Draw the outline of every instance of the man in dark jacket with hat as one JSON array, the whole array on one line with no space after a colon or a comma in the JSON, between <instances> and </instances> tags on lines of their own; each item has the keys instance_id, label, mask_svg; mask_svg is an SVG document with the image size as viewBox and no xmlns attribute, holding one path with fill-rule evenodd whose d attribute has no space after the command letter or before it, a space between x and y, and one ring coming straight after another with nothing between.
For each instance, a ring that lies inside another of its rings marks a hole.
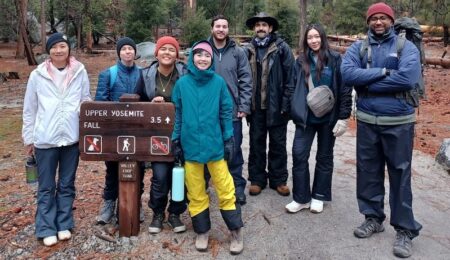
<instances>
[{"instance_id":1,"label":"man in dark jacket with hat","mask_svg":"<svg viewBox=\"0 0 450 260\"><path fill-rule=\"evenodd\" d=\"M255 36L246 48L247 54L252 72L253 83L252 96L252 113L250 119L250 150L248 166L250 186L249 195L258 195L266 186L268 181L270 188L275 189L281 196L288 196L291 192L286 184L288 176L287 165L286 139L289 105L289 95L288 86L291 76L291 69L294 63L294 57L288 44L274 33L279 27L277 20L266 13L262 12L246 21L246 26L255 31ZM269 136L269 146L268 159L266 155L266 144L267 132ZM268 160L268 172L266 172L266 164Z\"/></svg>"},{"instance_id":2,"label":"man in dark jacket with hat","mask_svg":"<svg viewBox=\"0 0 450 260\"><path fill-rule=\"evenodd\" d=\"M366 21L369 27L368 36L368 48L364 56L360 57L362 41L354 43L346 52L341 67L342 77L346 84L354 86L358 95L356 116L357 120L357 198L360 212L365 215L365 220L362 225L354 230L354 235L359 238L366 238L375 233L385 231L382 223L386 217L384 213L385 179L385 166L387 165L389 177L389 200L391 211L390 223L397 232L396 239L394 243L393 254L399 257L409 257L412 252L412 245L411 240L418 235L422 227L414 218L412 207L411 170L415 117L414 105L409 97L410 91L418 81L421 69L419 52L412 42L406 41L402 50L398 54L397 43L400 39L394 32L393 26L394 20L394 13L391 7L382 2L371 5L368 9Z\"/></svg>"},{"instance_id":3,"label":"man in dark jacket with hat","mask_svg":"<svg viewBox=\"0 0 450 260\"><path fill-rule=\"evenodd\" d=\"M244 51L233 39L229 37L229 22L228 18L222 15L218 15L212 18L211 27L211 36L208 40L211 44L213 48L214 58L215 72L222 76L226 82L229 91L233 99L233 109L234 149L232 157L228 160L227 164L234 181L237 202L243 205L246 203L246 197L244 192L246 185L246 181L242 176L243 165L244 161L241 146L243 137L242 134L242 119L251 113L252 78L248 60Z\"/></svg>"}]
</instances>

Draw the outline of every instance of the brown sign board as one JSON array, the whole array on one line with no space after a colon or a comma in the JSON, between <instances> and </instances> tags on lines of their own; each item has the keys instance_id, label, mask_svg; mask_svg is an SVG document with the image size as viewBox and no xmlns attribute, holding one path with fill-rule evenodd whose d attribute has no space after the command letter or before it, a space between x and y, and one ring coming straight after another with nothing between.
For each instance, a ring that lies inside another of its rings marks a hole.
<instances>
[{"instance_id":1,"label":"brown sign board","mask_svg":"<svg viewBox=\"0 0 450 260\"><path fill-rule=\"evenodd\" d=\"M170 103L130 102L109 102L91 101L82 103L80 110L80 122L79 126L80 134L80 139L79 146L81 159L91 161L173 161L173 157L170 151L171 144L170 139L172 134L175 117L175 112L174 105Z\"/></svg>"}]
</instances>

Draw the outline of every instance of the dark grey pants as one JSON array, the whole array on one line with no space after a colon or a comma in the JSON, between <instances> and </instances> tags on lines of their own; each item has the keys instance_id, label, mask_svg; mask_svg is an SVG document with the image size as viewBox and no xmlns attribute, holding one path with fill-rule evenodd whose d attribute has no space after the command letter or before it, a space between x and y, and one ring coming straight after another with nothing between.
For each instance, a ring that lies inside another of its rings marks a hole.
<instances>
[{"instance_id":1,"label":"dark grey pants","mask_svg":"<svg viewBox=\"0 0 450 260\"><path fill-rule=\"evenodd\" d=\"M389 202L391 210L390 224L397 230L402 229L410 231L413 237L417 236L422 226L414 218L412 206L411 171L414 131L414 123L390 126L382 125L373 125L358 121L357 124L357 198L360 212L367 217L372 217L377 219L381 222L385 220L384 207L384 201L385 189L384 185L385 175L385 165L387 165L390 186L389 197Z\"/></svg>"}]
</instances>

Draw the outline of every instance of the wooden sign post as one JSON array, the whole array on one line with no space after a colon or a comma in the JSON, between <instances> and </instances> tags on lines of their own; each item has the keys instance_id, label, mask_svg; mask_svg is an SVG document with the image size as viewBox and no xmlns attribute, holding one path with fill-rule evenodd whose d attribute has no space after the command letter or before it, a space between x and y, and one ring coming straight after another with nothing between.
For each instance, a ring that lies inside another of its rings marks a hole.
<instances>
[{"instance_id":1,"label":"wooden sign post","mask_svg":"<svg viewBox=\"0 0 450 260\"><path fill-rule=\"evenodd\" d=\"M173 103L131 102L138 99L128 96L119 102L84 102L80 109L80 159L91 161L119 161L119 236L129 237L138 235L140 226L139 215L141 203L140 198L140 174L138 161L174 161L170 149L171 145L170 141L175 115Z\"/></svg>"}]
</instances>

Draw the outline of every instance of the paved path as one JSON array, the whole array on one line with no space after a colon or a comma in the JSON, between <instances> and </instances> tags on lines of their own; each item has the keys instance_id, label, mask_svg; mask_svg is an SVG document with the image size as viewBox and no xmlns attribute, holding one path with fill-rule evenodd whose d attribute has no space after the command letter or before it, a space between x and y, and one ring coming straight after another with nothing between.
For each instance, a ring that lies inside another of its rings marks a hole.
<instances>
[{"instance_id":1,"label":"paved path","mask_svg":"<svg viewBox=\"0 0 450 260\"><path fill-rule=\"evenodd\" d=\"M266 188L258 197L247 196L247 203L243 208L243 217L245 224L244 232L245 250L237 259L393 259L392 246L395 236L393 228L387 224L385 232L377 234L367 239L358 239L353 236L353 229L363 221L363 216L359 214L356 199L355 133L348 133L337 139L335 147L335 163L333 181L333 202L326 204L322 214L313 214L306 210L295 214L287 214L283 208L293 198L279 196L276 191ZM414 210L417 220L424 226L420 236L413 240L413 255L410 259L450 259L450 175L430 156L414 151L413 178ZM210 247L207 253L195 252L193 241L195 235L190 224L186 233L177 236L177 242L184 241L180 248L182 253L176 256L189 259L207 259L212 258L225 259L234 258L228 252L228 232L217 208L217 201L213 199L211 210L212 220L212 229L210 233ZM173 232L166 232L153 236L141 231L140 238L148 239L156 244L168 239L174 241ZM290 122L288 129L288 152L289 186L292 187L291 169L292 165L291 147L295 129ZM248 157L248 128L244 126L244 157L246 162ZM313 170L316 148L314 143L310 161L310 169ZM385 197L387 219L385 223L389 223L388 193ZM159 256L163 258L170 256L159 249ZM247 166L245 165L245 174L247 177ZM387 180L385 190L389 190Z\"/></svg>"}]
</instances>

